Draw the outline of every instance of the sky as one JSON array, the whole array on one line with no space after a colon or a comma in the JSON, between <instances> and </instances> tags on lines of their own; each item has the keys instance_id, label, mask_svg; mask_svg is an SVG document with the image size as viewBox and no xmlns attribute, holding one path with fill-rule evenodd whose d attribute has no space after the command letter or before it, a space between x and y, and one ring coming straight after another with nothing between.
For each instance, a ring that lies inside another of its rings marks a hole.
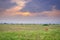
<instances>
[{"instance_id":1,"label":"sky","mask_svg":"<svg viewBox=\"0 0 60 40\"><path fill-rule=\"evenodd\" d=\"M0 23L6 23L4 22L9 23L32 23L39 24L43 24L48 23L46 24L50 23L54 24L52 23L56 24L60 24L60 0L0 0Z\"/></svg>"}]
</instances>

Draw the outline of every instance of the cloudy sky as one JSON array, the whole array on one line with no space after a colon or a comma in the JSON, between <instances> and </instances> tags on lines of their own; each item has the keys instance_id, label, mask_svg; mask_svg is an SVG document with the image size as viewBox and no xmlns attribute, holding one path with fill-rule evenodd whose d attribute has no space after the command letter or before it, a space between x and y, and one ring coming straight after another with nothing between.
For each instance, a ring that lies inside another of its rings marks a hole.
<instances>
[{"instance_id":1,"label":"cloudy sky","mask_svg":"<svg viewBox=\"0 0 60 40\"><path fill-rule=\"evenodd\" d=\"M5 23L3 22L12 23L58 23L59 25L60 21L60 0L0 0L0 23Z\"/></svg>"}]
</instances>

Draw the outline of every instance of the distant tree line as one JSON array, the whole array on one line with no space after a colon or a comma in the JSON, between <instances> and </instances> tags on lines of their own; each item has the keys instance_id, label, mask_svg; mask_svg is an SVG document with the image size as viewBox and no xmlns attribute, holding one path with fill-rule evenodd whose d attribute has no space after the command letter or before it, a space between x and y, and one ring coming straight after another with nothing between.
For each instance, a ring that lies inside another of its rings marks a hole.
<instances>
[{"instance_id":1,"label":"distant tree line","mask_svg":"<svg viewBox=\"0 0 60 40\"><path fill-rule=\"evenodd\" d=\"M9 23L3 22L5 23L0 23L1 24L19 24L23 25L25 23ZM54 24L50 24L52 23L48 24L39 24L45 26L52 25L56 25ZM32 25L38 25L33 23L32 23ZM28 24L29 24L29 23L28 22ZM31 24L31 23L30 22L30 24Z\"/></svg>"}]
</instances>

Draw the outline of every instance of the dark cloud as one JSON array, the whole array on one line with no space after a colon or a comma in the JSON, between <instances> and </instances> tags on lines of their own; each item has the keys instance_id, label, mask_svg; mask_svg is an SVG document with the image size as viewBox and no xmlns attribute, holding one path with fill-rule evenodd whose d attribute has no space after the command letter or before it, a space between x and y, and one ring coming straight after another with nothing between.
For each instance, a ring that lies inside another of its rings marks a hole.
<instances>
[{"instance_id":1,"label":"dark cloud","mask_svg":"<svg viewBox=\"0 0 60 40\"><path fill-rule=\"evenodd\" d=\"M19 11L26 11L33 12L37 12L48 11L52 9L52 5L53 7L55 4L56 8L56 9L60 9L60 0L32 0L31 2L27 3L25 7L21 10Z\"/></svg>"},{"instance_id":2,"label":"dark cloud","mask_svg":"<svg viewBox=\"0 0 60 40\"><path fill-rule=\"evenodd\" d=\"M0 0L0 8L6 9L11 8L11 7L16 5L16 3L12 3L11 0Z\"/></svg>"},{"instance_id":3,"label":"dark cloud","mask_svg":"<svg viewBox=\"0 0 60 40\"><path fill-rule=\"evenodd\" d=\"M15 4L17 3L12 3L11 0L0 0L0 18L3 14L4 16L4 12L7 11L5 10L10 8L17 5Z\"/></svg>"},{"instance_id":4,"label":"dark cloud","mask_svg":"<svg viewBox=\"0 0 60 40\"><path fill-rule=\"evenodd\" d=\"M0 0L0 23L2 21L2 22L11 22L11 23L14 22L14 23L17 22L18 24L19 22L24 23L25 22L25 23L32 23L32 22L35 23L36 22L36 23L60 23L60 0L32 0L31 2L28 2L25 7L25 2L22 1L22 0L12 0L13 2L11 2L11 0ZM8 10L6 11L6 9ZM16 20L14 21L14 20ZM13 3L14 2L14 3ZM21 4L21 5L20 4ZM55 7L56 6L56 7ZM22 9L22 10L21 10Z\"/></svg>"},{"instance_id":5,"label":"dark cloud","mask_svg":"<svg viewBox=\"0 0 60 40\"><path fill-rule=\"evenodd\" d=\"M8 0L0 0L1 2L10 1Z\"/></svg>"}]
</instances>

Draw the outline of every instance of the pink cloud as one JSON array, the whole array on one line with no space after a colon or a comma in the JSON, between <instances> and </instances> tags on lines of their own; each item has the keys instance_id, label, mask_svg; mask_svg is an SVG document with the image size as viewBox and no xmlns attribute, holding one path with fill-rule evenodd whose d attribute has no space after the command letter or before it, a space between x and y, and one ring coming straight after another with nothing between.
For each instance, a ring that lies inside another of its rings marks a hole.
<instances>
[{"instance_id":1,"label":"pink cloud","mask_svg":"<svg viewBox=\"0 0 60 40\"><path fill-rule=\"evenodd\" d=\"M9 9L7 9L1 13L3 13L3 16L14 16L18 15L23 16L40 16L44 15L48 17L60 17L60 10L55 9L55 6L53 6L51 11L45 11L36 13L32 13L27 11L28 12L24 12L18 11L21 9L20 6L15 6Z\"/></svg>"}]
</instances>

